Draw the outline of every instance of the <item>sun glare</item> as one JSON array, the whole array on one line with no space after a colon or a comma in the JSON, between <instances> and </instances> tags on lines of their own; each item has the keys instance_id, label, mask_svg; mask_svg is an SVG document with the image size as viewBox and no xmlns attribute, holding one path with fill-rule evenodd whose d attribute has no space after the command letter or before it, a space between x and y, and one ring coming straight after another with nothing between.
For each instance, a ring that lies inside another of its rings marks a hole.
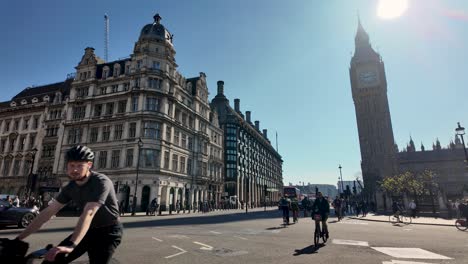
<instances>
[{"instance_id":1,"label":"sun glare","mask_svg":"<svg viewBox=\"0 0 468 264\"><path fill-rule=\"evenodd\" d=\"M400 16L407 10L408 6L408 0L380 0L379 4L378 5L377 12L378 16L384 19L392 19Z\"/></svg>"}]
</instances>

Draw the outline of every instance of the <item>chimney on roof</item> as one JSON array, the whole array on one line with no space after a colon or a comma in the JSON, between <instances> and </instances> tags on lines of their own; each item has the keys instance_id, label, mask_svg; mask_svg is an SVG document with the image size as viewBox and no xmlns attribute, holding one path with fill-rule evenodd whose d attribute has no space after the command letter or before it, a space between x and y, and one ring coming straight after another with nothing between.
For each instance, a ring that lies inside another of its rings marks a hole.
<instances>
[{"instance_id":1,"label":"chimney on roof","mask_svg":"<svg viewBox=\"0 0 468 264\"><path fill-rule=\"evenodd\" d=\"M267 138L268 140L267 133L267 129L263 129L263 134L266 140Z\"/></svg>"},{"instance_id":2,"label":"chimney on roof","mask_svg":"<svg viewBox=\"0 0 468 264\"><path fill-rule=\"evenodd\" d=\"M260 121L256 120L258 121L255 121L255 127L259 132L260 130Z\"/></svg>"},{"instance_id":3,"label":"chimney on roof","mask_svg":"<svg viewBox=\"0 0 468 264\"><path fill-rule=\"evenodd\" d=\"M248 123L251 123L251 111L246 111L246 119Z\"/></svg>"},{"instance_id":4,"label":"chimney on roof","mask_svg":"<svg viewBox=\"0 0 468 264\"><path fill-rule=\"evenodd\" d=\"M224 93L224 81L220 80L217 83L217 89L218 95L223 95Z\"/></svg>"},{"instance_id":5,"label":"chimney on roof","mask_svg":"<svg viewBox=\"0 0 468 264\"><path fill-rule=\"evenodd\" d=\"M240 99L236 98L235 100L234 98L234 105L235 111L239 113L240 111Z\"/></svg>"}]
</instances>

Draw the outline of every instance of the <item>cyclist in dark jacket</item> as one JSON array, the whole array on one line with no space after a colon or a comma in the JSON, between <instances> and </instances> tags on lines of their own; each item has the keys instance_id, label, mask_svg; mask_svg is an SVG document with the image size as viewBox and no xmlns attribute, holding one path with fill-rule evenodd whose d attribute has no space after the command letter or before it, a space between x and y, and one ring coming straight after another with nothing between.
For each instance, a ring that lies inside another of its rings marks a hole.
<instances>
[{"instance_id":1,"label":"cyclist in dark jacket","mask_svg":"<svg viewBox=\"0 0 468 264\"><path fill-rule=\"evenodd\" d=\"M330 206L328 202L323 196L321 192L318 192L317 197L312 206L312 216L313 218L315 214L319 214L321 216L322 226L323 230L328 238L328 232L327 221L330 210Z\"/></svg>"}]
</instances>

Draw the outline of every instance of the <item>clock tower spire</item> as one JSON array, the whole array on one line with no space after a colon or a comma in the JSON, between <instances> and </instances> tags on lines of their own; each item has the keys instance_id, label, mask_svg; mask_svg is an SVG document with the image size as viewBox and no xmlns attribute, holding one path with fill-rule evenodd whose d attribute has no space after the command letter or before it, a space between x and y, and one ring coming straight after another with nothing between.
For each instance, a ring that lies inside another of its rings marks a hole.
<instances>
[{"instance_id":1,"label":"clock tower spire","mask_svg":"<svg viewBox=\"0 0 468 264\"><path fill-rule=\"evenodd\" d=\"M360 19L358 19L358 26L355 38L355 51L351 61L349 70L351 83L352 94L355 108L361 155L361 166L364 184L369 199L377 203L378 209L382 210L384 206L384 202L385 198L379 190L378 182L385 177L393 176L397 169L395 146L388 100L387 95L387 85L384 64L381 57L372 47L369 40L369 36L362 26Z\"/></svg>"}]
</instances>

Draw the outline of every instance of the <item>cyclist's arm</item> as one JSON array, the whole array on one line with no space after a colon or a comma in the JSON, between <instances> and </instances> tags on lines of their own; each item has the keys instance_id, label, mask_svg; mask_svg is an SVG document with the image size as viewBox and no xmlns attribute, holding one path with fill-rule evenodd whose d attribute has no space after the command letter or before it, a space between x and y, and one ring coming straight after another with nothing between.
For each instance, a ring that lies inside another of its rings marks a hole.
<instances>
[{"instance_id":1,"label":"cyclist's arm","mask_svg":"<svg viewBox=\"0 0 468 264\"><path fill-rule=\"evenodd\" d=\"M62 204L55 200L53 200L53 202L47 207L42 211L40 213L27 227L20 235L18 235L17 239L23 240L31 234L35 232L40 229L41 226L49 220L53 216L64 207L64 204Z\"/></svg>"},{"instance_id":2,"label":"cyclist's arm","mask_svg":"<svg viewBox=\"0 0 468 264\"><path fill-rule=\"evenodd\" d=\"M88 202L85 206L77 224L75 228L72 236L70 240L72 242L76 245L81 241L89 229L91 222L99 208L103 205L102 204L97 202Z\"/></svg>"}]
</instances>

